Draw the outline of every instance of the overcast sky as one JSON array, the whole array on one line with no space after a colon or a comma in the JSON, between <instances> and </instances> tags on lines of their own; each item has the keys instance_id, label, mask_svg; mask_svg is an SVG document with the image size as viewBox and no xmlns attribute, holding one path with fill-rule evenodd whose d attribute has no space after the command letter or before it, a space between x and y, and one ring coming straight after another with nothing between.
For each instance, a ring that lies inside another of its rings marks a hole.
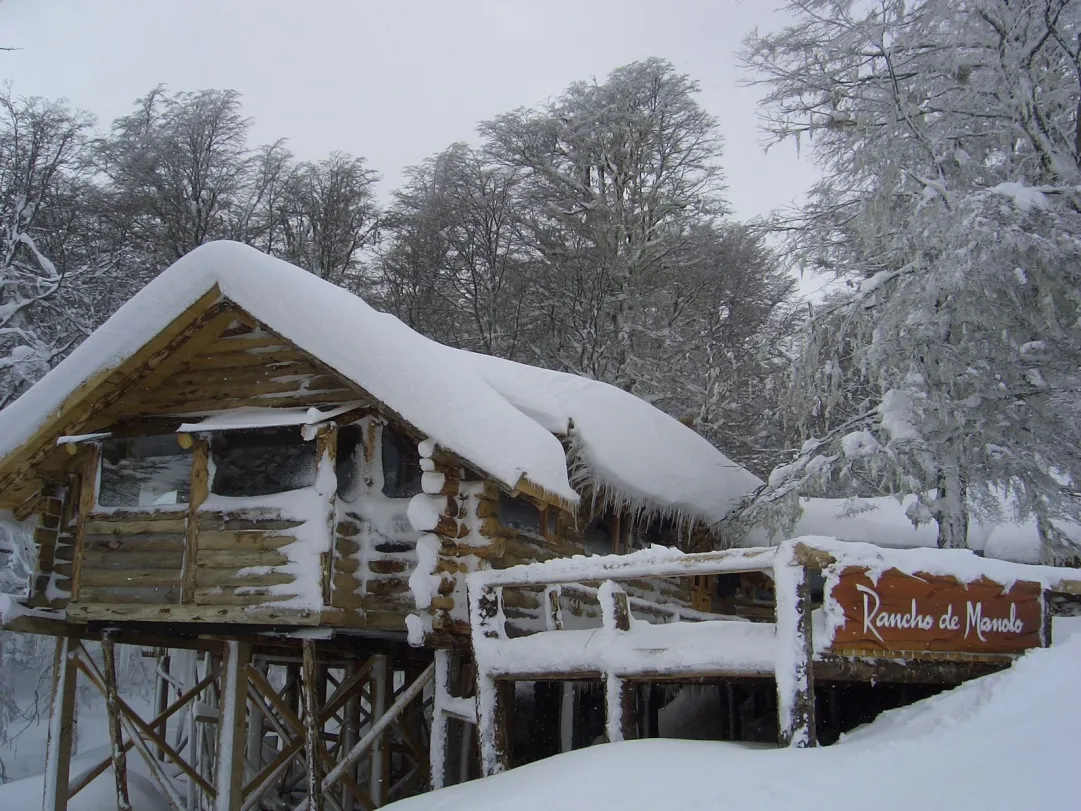
<instances>
[{"instance_id":1,"label":"overcast sky","mask_svg":"<svg viewBox=\"0 0 1081 811\"><path fill-rule=\"evenodd\" d=\"M726 141L724 164L735 216L746 218L792 202L811 183L813 169L789 144L764 153L756 118L757 89L738 86L744 75L735 58L741 39L756 26L768 31L784 23L773 0L398 0L1 0L0 44L22 49L0 54L0 79L10 81L16 94L66 98L97 116L102 126L128 111L132 101L160 82L177 91L229 87L242 93L245 112L255 118L254 141L267 142L284 136L300 158L319 158L336 149L363 156L384 176L383 193L398 184L401 170L459 140L473 140L477 121L559 94L571 81L605 76L613 67L650 56L663 56L701 82L700 103L718 118Z\"/></svg>"}]
</instances>

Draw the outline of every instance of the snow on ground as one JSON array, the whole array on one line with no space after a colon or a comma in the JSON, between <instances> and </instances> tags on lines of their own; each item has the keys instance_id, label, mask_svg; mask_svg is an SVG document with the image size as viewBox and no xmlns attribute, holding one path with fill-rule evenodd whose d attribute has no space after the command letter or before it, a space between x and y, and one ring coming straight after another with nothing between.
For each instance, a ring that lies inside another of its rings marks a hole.
<instances>
[{"instance_id":1,"label":"snow on ground","mask_svg":"<svg viewBox=\"0 0 1081 811\"><path fill-rule=\"evenodd\" d=\"M908 707L883 714L875 723L849 734L837 745L811 750L767 750L729 743L671 740L649 740L597 746L518 768L502 775L396 803L395 811L490 811L544 811L570 803L579 808L631 811L687 811L734 808L775 811L827 807L834 811L936 811L1017 811L1021 809L1077 808L1081 791L1076 730L1081 728L1081 695L1076 686L1081 668L1081 635L1072 627L1053 648L1032 651L1005 672L969 682L959 688Z\"/></svg>"}]
</instances>

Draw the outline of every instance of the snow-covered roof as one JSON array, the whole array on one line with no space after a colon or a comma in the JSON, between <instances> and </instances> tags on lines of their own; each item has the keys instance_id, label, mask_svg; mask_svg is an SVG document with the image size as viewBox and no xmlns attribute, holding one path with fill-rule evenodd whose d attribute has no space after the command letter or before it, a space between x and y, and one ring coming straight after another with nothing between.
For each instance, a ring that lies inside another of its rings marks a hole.
<instances>
[{"instance_id":1,"label":"snow-covered roof","mask_svg":"<svg viewBox=\"0 0 1081 811\"><path fill-rule=\"evenodd\" d=\"M13 453L53 417L69 395L87 380L124 362L216 285L223 295L282 336L378 399L439 445L507 485L518 486L522 478L550 494L575 504L579 499L568 474L565 449L554 433L570 429L577 462L589 470L582 475L621 500L655 511L693 516L713 522L725 517L733 503L761 483L755 476L732 462L698 434L633 395L603 383L448 348L423 337L392 316L375 311L361 299L290 264L238 243L216 242L202 246L175 263L130 300L59 365L0 414L0 459Z\"/></svg>"}]
</instances>

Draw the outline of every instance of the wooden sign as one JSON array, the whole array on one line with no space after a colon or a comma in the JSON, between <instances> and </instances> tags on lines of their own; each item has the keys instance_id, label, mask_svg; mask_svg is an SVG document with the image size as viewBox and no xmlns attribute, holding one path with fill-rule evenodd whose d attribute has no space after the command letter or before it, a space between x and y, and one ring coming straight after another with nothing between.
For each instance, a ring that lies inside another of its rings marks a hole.
<instances>
[{"instance_id":1,"label":"wooden sign","mask_svg":"<svg viewBox=\"0 0 1081 811\"><path fill-rule=\"evenodd\" d=\"M1008 589L986 578L965 584L953 578L919 573L912 575L891 568L872 581L865 567L844 568L830 595L844 615L843 625L836 630L832 644L835 650L972 652L977 653L1010 653L1041 646L1043 615L1042 589L1037 582L1016 582Z\"/></svg>"}]
</instances>

